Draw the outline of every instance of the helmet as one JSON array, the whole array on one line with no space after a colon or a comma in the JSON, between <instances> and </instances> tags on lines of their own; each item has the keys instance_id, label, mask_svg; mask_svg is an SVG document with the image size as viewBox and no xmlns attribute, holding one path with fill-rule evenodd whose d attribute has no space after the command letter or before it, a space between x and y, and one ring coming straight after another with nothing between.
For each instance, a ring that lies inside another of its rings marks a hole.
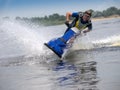
<instances>
[{"instance_id":1,"label":"helmet","mask_svg":"<svg viewBox=\"0 0 120 90\"><path fill-rule=\"evenodd\" d=\"M90 10L88 10L83 13L86 14L90 15L91 18L92 14L92 11Z\"/></svg>"}]
</instances>

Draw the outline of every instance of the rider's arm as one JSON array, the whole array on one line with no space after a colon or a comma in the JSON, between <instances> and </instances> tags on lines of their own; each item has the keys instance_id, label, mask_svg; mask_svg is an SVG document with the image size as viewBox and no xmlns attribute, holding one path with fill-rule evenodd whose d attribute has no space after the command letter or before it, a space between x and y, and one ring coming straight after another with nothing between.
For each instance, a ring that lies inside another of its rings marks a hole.
<instances>
[{"instance_id":1,"label":"rider's arm","mask_svg":"<svg viewBox=\"0 0 120 90\"><path fill-rule=\"evenodd\" d=\"M78 12L70 13L72 12L67 12L66 15L66 21L70 22L68 21L70 21L70 17L79 17L79 13Z\"/></svg>"},{"instance_id":2,"label":"rider's arm","mask_svg":"<svg viewBox=\"0 0 120 90\"><path fill-rule=\"evenodd\" d=\"M82 32L86 33L91 31L92 29L92 24L91 22L88 26L87 24L88 29Z\"/></svg>"},{"instance_id":3,"label":"rider's arm","mask_svg":"<svg viewBox=\"0 0 120 90\"><path fill-rule=\"evenodd\" d=\"M70 20L70 16L71 18L72 14L71 12L67 12L66 15L66 21L69 22Z\"/></svg>"}]
</instances>

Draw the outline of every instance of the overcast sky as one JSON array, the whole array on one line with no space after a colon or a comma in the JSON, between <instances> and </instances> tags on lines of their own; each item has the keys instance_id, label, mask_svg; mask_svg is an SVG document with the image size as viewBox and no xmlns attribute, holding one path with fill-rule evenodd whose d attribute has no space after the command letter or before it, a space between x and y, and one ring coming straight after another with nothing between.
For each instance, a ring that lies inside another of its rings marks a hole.
<instances>
[{"instance_id":1,"label":"overcast sky","mask_svg":"<svg viewBox=\"0 0 120 90\"><path fill-rule=\"evenodd\" d=\"M7 16L13 16L11 17L20 16L30 17L33 16L40 16L40 17L45 15L49 15L54 13L58 13L63 15L67 14L65 13L69 11L71 12L78 11L83 11L88 9L92 9L96 11L97 10L101 11L109 7L114 6L118 8L120 8L120 0L0 0L0 17Z\"/></svg>"}]
</instances>

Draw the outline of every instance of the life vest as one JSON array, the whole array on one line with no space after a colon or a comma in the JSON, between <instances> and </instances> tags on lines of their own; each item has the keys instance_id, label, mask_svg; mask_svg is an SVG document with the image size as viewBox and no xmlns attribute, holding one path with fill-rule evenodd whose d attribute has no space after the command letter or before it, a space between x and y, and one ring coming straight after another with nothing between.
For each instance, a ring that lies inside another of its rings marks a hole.
<instances>
[{"instance_id":1,"label":"life vest","mask_svg":"<svg viewBox=\"0 0 120 90\"><path fill-rule=\"evenodd\" d=\"M81 21L81 17L79 17L74 26L75 27L79 30L82 30L86 28L91 22L91 21L86 22L88 23L83 24Z\"/></svg>"}]
</instances>

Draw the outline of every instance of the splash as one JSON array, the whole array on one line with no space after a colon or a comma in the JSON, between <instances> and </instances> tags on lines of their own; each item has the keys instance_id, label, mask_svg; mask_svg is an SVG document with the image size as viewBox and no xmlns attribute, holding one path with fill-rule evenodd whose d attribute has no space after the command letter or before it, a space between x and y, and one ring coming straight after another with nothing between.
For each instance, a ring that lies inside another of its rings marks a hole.
<instances>
[{"instance_id":1,"label":"splash","mask_svg":"<svg viewBox=\"0 0 120 90\"><path fill-rule=\"evenodd\" d=\"M12 37L11 42L11 44L13 40L16 41L16 42L18 46L20 45L23 49L25 53L30 55L31 53L31 55L34 54L38 54L43 53L43 43L45 40L45 38L43 38L44 36L43 37L44 33L43 35L42 30L37 28L39 31L38 33L36 29L35 31L36 28L28 27L27 25L23 25L17 21L9 20L2 20L2 22L0 26L0 30L3 30L5 34L6 32L7 36L6 38L8 37ZM8 48L7 46L6 48Z\"/></svg>"},{"instance_id":2,"label":"splash","mask_svg":"<svg viewBox=\"0 0 120 90\"><path fill-rule=\"evenodd\" d=\"M60 26L46 27L36 27L34 24L33 27L25 24L23 23L21 24L20 22L11 20L1 20L0 23L0 31L1 31L7 34L7 36L6 38L12 37L12 39L8 41L4 41L6 42L6 45L9 42L13 43L13 41L17 42L15 44L17 43L17 45L22 47L23 51L24 52L28 55L40 55L40 56L42 55L46 57L47 56L51 56L52 58L55 56L52 56L50 51L47 51L49 50L43 47L43 43L50 40L50 39L55 38L63 34L64 31L61 30L61 26L59 27ZM84 36L81 36L76 39L71 50L78 50L82 49L86 50L87 49L91 49L105 47L109 47L120 46L120 35L118 35L110 36L106 38L93 41L88 35ZM9 49L9 47L6 47L6 49ZM57 33L55 32L56 30L57 27ZM0 45L2 44L0 40ZM15 50L17 51L17 46ZM10 46L10 47L14 47L15 45L14 46Z\"/></svg>"},{"instance_id":3,"label":"splash","mask_svg":"<svg viewBox=\"0 0 120 90\"><path fill-rule=\"evenodd\" d=\"M84 36L79 36L75 41L73 45L72 50L76 50L83 49L81 50L86 49L90 49L94 48L92 43L91 42L90 38L88 37L90 36L86 36L82 35Z\"/></svg>"}]
</instances>

